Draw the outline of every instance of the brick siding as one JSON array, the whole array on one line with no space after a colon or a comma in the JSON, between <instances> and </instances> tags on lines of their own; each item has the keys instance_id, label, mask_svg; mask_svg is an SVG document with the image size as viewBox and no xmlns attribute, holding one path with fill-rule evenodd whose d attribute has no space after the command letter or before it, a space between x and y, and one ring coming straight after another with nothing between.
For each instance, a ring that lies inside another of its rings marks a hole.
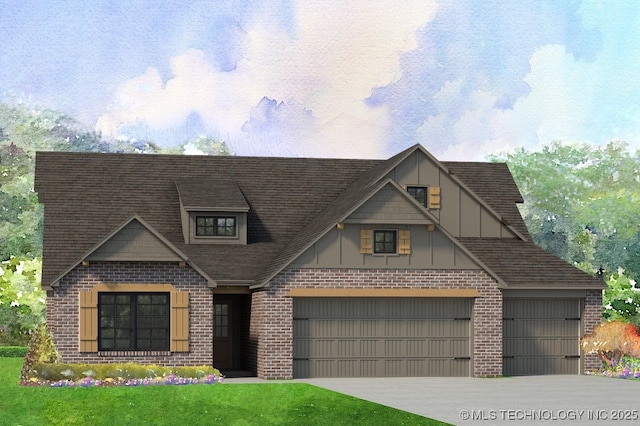
<instances>
[{"instance_id":1,"label":"brick siding","mask_svg":"<svg viewBox=\"0 0 640 426\"><path fill-rule=\"evenodd\" d=\"M583 331L582 329L583 336L592 332L595 326L601 323L603 310L602 303L602 290L587 290L587 292L584 303L583 316ZM586 373L597 369L601 367L601 360L594 354L584 354L584 358L583 371Z\"/></svg>"},{"instance_id":2,"label":"brick siding","mask_svg":"<svg viewBox=\"0 0 640 426\"><path fill-rule=\"evenodd\" d=\"M257 376L269 379L289 379L293 377L293 327L292 323L293 309L293 299L285 296L289 290L295 288L422 288L445 289L477 289L481 296L475 300L472 313L474 326L473 343L473 375L479 377L502 375L502 295L493 279L483 271L473 270L431 270L427 271L402 269L398 270L382 269L363 270L355 269L290 269L281 273L273 279L267 289L253 294L251 318L251 332L252 340L257 340Z\"/></svg>"},{"instance_id":3,"label":"brick siding","mask_svg":"<svg viewBox=\"0 0 640 426\"><path fill-rule=\"evenodd\" d=\"M180 268L175 262L91 262L88 267L79 266L61 279L59 287L47 292L47 321L53 336L54 342L63 362L70 363L103 363L132 361L143 364L157 364L170 366L189 365L212 365L213 353L212 322L212 307L213 295L206 282L198 273L189 267ZM190 337L189 352L150 351L140 352L131 351L88 353L79 353L79 292L91 290L97 283L171 284L179 291L189 291L189 321Z\"/></svg>"}]
</instances>

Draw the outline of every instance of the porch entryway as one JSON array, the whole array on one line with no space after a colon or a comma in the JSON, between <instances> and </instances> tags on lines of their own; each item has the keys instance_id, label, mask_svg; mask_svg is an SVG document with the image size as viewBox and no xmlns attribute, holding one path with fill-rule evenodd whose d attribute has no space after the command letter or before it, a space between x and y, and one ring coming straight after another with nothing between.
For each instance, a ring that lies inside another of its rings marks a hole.
<instances>
[{"instance_id":1,"label":"porch entryway","mask_svg":"<svg viewBox=\"0 0 640 426\"><path fill-rule=\"evenodd\" d=\"M255 376L255 371L251 364L250 360L256 358L251 356L252 347L249 336L249 329L251 305L251 294L214 294L213 313L213 366L218 369L227 377L240 377Z\"/></svg>"}]
</instances>

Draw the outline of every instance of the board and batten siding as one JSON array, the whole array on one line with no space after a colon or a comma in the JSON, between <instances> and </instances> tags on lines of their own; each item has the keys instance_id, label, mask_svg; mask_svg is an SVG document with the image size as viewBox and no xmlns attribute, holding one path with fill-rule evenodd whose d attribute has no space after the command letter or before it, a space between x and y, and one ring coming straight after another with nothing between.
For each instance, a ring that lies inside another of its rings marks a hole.
<instances>
[{"instance_id":1,"label":"board and batten siding","mask_svg":"<svg viewBox=\"0 0 640 426\"><path fill-rule=\"evenodd\" d=\"M302 254L291 265L295 267L306 268L388 268L443 269L460 269L475 270L480 268L462 249L457 246L439 231L428 231L426 225L394 225L390 224L378 225L365 225L346 223L343 230L332 229ZM361 254L361 233L362 229L392 229L400 231L408 231L407 237L410 242L410 249L404 254L383 255Z\"/></svg>"},{"instance_id":2,"label":"board and batten siding","mask_svg":"<svg viewBox=\"0 0 640 426\"><path fill-rule=\"evenodd\" d=\"M397 166L388 176L393 179L401 186L424 186L440 188L440 209L433 209L429 212L439 220L439 224L443 227L454 237L505 238L511 238L515 237L512 231L499 220L489 209L473 198L468 190L462 186L422 152L417 150Z\"/></svg>"}]
</instances>

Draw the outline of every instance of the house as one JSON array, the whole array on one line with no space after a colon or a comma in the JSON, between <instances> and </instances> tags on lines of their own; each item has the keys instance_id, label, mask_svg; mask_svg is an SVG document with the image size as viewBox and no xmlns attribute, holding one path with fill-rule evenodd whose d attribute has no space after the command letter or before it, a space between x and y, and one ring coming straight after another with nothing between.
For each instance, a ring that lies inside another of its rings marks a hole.
<instances>
[{"instance_id":1,"label":"house","mask_svg":"<svg viewBox=\"0 0 640 426\"><path fill-rule=\"evenodd\" d=\"M35 189L44 207L44 243L42 285L47 292L47 320L62 361L90 363L131 361L172 365L213 365L223 372L246 370L262 378L357 376L484 376L546 374L578 374L598 366L598 360L581 352L579 338L601 321L603 283L534 245L516 205L523 200L505 163L440 162L418 144L386 160L225 157L37 152Z\"/></svg>"}]
</instances>

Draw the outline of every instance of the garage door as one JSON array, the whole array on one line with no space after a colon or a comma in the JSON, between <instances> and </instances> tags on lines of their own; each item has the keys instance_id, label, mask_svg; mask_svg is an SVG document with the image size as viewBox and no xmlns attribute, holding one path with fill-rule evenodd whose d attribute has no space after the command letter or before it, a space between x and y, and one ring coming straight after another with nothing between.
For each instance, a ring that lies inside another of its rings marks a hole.
<instances>
[{"instance_id":1,"label":"garage door","mask_svg":"<svg viewBox=\"0 0 640 426\"><path fill-rule=\"evenodd\" d=\"M579 340L581 332L581 305L579 299L504 299L503 306L503 375L571 374L579 374L580 366L580 349Z\"/></svg>"},{"instance_id":2,"label":"garage door","mask_svg":"<svg viewBox=\"0 0 640 426\"><path fill-rule=\"evenodd\" d=\"M294 377L389 377L412 376L469 376L471 361L471 323L472 299L462 298L441 299L437 298L294 298L293 345Z\"/></svg>"}]
</instances>

